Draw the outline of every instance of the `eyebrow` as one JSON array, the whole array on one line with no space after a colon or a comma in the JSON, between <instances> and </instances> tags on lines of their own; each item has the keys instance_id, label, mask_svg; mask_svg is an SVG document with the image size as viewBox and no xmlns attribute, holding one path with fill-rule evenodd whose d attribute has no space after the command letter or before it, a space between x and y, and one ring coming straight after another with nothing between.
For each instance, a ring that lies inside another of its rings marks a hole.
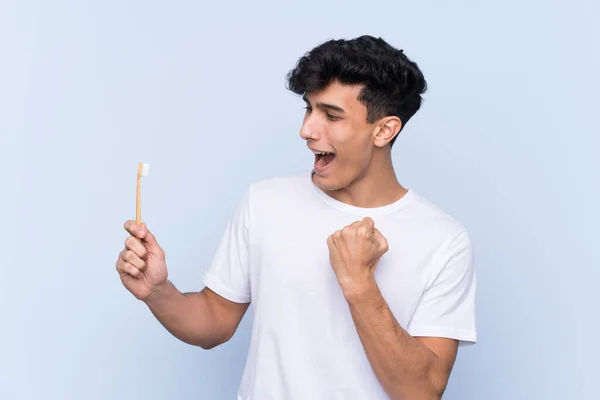
<instances>
[{"instance_id":1,"label":"eyebrow","mask_svg":"<svg viewBox=\"0 0 600 400\"><path fill-rule=\"evenodd\" d=\"M345 113L345 110L341 107L333 104L329 104L320 102L316 104L316 107L321 108L327 109L341 113ZM305 94L302 98L306 103L310 105L310 103Z\"/></svg>"}]
</instances>

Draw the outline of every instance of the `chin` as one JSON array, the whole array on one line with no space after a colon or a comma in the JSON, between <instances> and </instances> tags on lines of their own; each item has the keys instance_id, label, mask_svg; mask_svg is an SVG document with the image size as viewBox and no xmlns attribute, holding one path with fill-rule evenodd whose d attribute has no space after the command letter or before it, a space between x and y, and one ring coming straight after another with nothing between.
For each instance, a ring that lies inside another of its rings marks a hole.
<instances>
[{"instance_id":1,"label":"chin","mask_svg":"<svg viewBox=\"0 0 600 400\"><path fill-rule=\"evenodd\" d=\"M348 186L352 181L352 179L343 179L335 174L329 174L324 176L314 171L313 176L313 180L316 186L325 191L334 191L342 189Z\"/></svg>"}]
</instances>

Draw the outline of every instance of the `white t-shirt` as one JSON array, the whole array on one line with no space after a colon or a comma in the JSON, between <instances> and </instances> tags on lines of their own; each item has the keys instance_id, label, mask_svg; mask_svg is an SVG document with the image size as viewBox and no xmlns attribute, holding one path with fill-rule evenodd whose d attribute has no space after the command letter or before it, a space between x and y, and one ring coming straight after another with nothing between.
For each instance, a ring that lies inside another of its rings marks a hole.
<instances>
[{"instance_id":1,"label":"white t-shirt","mask_svg":"<svg viewBox=\"0 0 600 400\"><path fill-rule=\"evenodd\" d=\"M411 190L395 203L380 208L359 208L337 201L320 190L312 181L312 171L263 180L250 185L226 229L213 261L205 274L204 285L233 302L252 302L253 326L247 361L239 389L238 400L321 400L388 399L370 366L342 292L330 264L327 237L337 230L368 215L388 241L389 248L376 267L375 278L383 295L399 324L413 336L437 336L458 339L461 345L475 342L475 275L471 245L467 232L461 224Z\"/></svg>"}]
</instances>

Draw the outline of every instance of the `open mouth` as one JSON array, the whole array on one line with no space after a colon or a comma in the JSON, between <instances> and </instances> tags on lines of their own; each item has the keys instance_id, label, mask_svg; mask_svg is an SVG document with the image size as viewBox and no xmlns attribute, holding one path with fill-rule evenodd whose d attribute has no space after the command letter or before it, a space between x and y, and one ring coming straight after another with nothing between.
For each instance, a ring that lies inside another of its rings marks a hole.
<instances>
[{"instance_id":1,"label":"open mouth","mask_svg":"<svg viewBox=\"0 0 600 400\"><path fill-rule=\"evenodd\" d=\"M327 167L334 160L336 156L334 153L328 152L317 152L319 153L315 153L315 167L319 168L320 169Z\"/></svg>"}]
</instances>

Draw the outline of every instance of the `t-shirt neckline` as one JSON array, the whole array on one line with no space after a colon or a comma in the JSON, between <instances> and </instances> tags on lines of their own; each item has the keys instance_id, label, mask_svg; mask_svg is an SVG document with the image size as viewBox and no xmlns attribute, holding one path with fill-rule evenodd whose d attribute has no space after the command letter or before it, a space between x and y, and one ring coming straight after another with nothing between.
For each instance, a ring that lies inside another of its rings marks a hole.
<instances>
[{"instance_id":1,"label":"t-shirt neckline","mask_svg":"<svg viewBox=\"0 0 600 400\"><path fill-rule=\"evenodd\" d=\"M414 194L413 190L407 187L407 193L399 199L394 202L384 206L371 208L359 207L342 202L328 195L314 183L312 178L314 171L311 170L308 175L309 183L313 188L318 196L328 205L340 211L357 216L380 216L390 214L400 210L406 206Z\"/></svg>"}]
</instances>

